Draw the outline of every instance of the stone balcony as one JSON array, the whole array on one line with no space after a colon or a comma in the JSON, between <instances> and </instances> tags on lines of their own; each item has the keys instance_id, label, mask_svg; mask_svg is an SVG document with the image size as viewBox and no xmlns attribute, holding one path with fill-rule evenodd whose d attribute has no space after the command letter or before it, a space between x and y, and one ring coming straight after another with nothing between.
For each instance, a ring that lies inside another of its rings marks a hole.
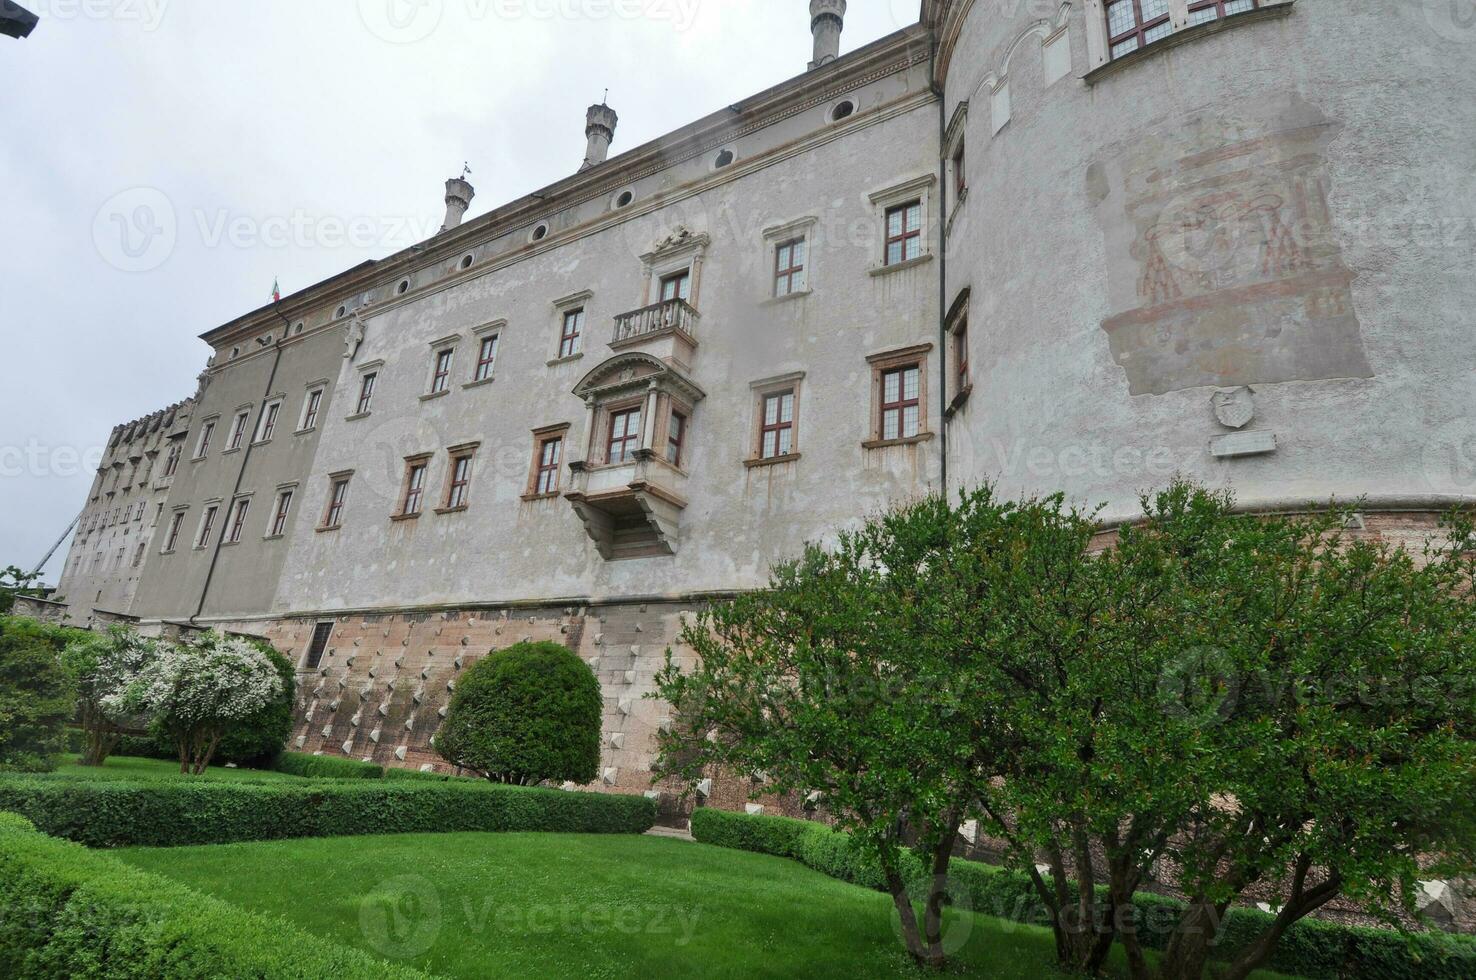
<instances>
[{"instance_id":1,"label":"stone balcony","mask_svg":"<svg viewBox=\"0 0 1476 980\"><path fill-rule=\"evenodd\" d=\"M613 337L609 345L614 351L639 350L689 367L698 344L696 334L701 314L685 300L671 299L616 316Z\"/></svg>"},{"instance_id":2,"label":"stone balcony","mask_svg":"<svg viewBox=\"0 0 1476 980\"><path fill-rule=\"evenodd\" d=\"M685 492L688 475L670 465L651 448L637 449L631 462L595 466L583 461L570 462L573 483L566 495L602 557L609 561L675 554L679 541L679 520L687 504Z\"/></svg>"}]
</instances>

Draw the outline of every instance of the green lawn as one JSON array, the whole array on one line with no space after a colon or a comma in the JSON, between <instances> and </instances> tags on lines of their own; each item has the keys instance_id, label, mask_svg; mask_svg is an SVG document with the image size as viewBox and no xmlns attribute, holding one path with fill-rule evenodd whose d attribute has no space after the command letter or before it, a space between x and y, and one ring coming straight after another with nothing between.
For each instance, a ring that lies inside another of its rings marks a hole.
<instances>
[{"instance_id":1,"label":"green lawn","mask_svg":"<svg viewBox=\"0 0 1476 980\"><path fill-rule=\"evenodd\" d=\"M79 755L69 755L64 757L56 772L45 774L52 778L87 780L109 779L114 780L148 780L193 778L245 782L295 780L301 777L272 771L210 767L201 777L185 777L180 774L178 763L164 760L115 756L108 758L103 767L85 767L78 764Z\"/></svg>"},{"instance_id":2,"label":"green lawn","mask_svg":"<svg viewBox=\"0 0 1476 980\"><path fill-rule=\"evenodd\" d=\"M113 852L125 860L246 908L283 916L310 932L448 977L810 977L857 978L914 974L893 931L890 898L828 878L791 861L664 838L520 834L451 834L328 839ZM954 973L999 978L1052 977L1053 948L1049 932L971 914L956 914L950 921L950 940L959 943Z\"/></svg>"}]
</instances>

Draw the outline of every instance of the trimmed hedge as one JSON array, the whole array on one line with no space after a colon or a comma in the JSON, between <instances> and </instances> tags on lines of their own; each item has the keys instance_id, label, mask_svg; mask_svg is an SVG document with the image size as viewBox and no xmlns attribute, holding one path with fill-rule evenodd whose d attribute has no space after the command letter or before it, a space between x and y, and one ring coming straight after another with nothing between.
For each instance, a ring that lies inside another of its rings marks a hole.
<instances>
[{"instance_id":1,"label":"trimmed hedge","mask_svg":"<svg viewBox=\"0 0 1476 980\"><path fill-rule=\"evenodd\" d=\"M276 771L307 778L348 779L382 779L386 770L381 766L352 759L287 752L283 752L277 759L272 768Z\"/></svg>"},{"instance_id":2,"label":"trimmed hedge","mask_svg":"<svg viewBox=\"0 0 1476 980\"><path fill-rule=\"evenodd\" d=\"M1344 925L1320 920L1303 920L1288 930L1264 969L1320 980L1339 980L1346 977L1377 977L1381 980L1461 980L1476 976L1476 937L1429 932L1406 935L1394 931ZM702 843L792 858L828 876L877 890L886 890L877 860L854 845L850 835L813 822L780 817L756 816L703 808L694 811L690 828L695 839ZM1027 874L955 858L949 867L953 898L974 911L999 918L1045 926L1050 919ZM1181 901L1142 892L1134 897L1141 944L1150 949L1163 949L1184 906ZM1251 943L1269 926L1272 917L1258 910L1238 908L1226 915L1219 946L1226 958ZM908 853L903 872L911 888L926 882L923 862Z\"/></svg>"},{"instance_id":3,"label":"trimmed hedge","mask_svg":"<svg viewBox=\"0 0 1476 980\"><path fill-rule=\"evenodd\" d=\"M427 974L379 961L362 952L327 942L273 918L247 912L189 889L168 879L137 870L110 856L37 833L26 820L11 814L0 814L0 976L35 978L125 978L148 977L175 980L229 976L281 980L326 977L413 980Z\"/></svg>"},{"instance_id":4,"label":"trimmed hedge","mask_svg":"<svg viewBox=\"0 0 1476 980\"><path fill-rule=\"evenodd\" d=\"M412 833L485 832L645 833L656 822L656 802L643 797L568 792L474 783L335 781L245 783L197 780L139 782L70 780L17 776L0 778L0 808L26 816L43 832L94 847L195 845L309 837Z\"/></svg>"},{"instance_id":5,"label":"trimmed hedge","mask_svg":"<svg viewBox=\"0 0 1476 980\"><path fill-rule=\"evenodd\" d=\"M480 783L485 781L477 777L457 776L449 773L425 772L394 767L385 767L383 774L383 778L388 781L418 781L429 782Z\"/></svg>"}]
</instances>

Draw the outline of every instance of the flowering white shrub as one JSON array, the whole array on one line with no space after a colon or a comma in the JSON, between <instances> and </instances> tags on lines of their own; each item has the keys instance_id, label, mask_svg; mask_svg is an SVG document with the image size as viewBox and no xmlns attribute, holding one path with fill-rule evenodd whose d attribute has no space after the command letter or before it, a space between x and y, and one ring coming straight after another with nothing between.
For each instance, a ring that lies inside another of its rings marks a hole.
<instances>
[{"instance_id":1,"label":"flowering white shrub","mask_svg":"<svg viewBox=\"0 0 1476 980\"><path fill-rule=\"evenodd\" d=\"M284 685L269 657L247 641L212 632L181 644L159 644L157 655L143 666L131 683L104 698L104 709L111 713L146 716L177 742L182 772L203 773L223 734L231 724L255 714L281 695Z\"/></svg>"},{"instance_id":2,"label":"flowering white shrub","mask_svg":"<svg viewBox=\"0 0 1476 980\"><path fill-rule=\"evenodd\" d=\"M86 740L82 761L84 765L100 766L116 746L122 734L122 727L134 721L134 716L122 709L117 697L135 681L143 667L159 656L159 643L120 626L104 634L91 634L68 645L61 655L63 664L73 678L77 688L78 712Z\"/></svg>"}]
</instances>

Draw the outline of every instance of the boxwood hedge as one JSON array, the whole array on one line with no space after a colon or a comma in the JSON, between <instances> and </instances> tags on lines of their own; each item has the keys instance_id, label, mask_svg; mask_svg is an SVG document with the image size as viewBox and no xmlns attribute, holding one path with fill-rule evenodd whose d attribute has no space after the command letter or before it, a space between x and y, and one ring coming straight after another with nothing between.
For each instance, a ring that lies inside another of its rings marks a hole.
<instances>
[{"instance_id":1,"label":"boxwood hedge","mask_svg":"<svg viewBox=\"0 0 1476 980\"><path fill-rule=\"evenodd\" d=\"M1476 938L1433 932L1404 935L1393 931L1350 926L1318 920L1304 920L1287 931L1266 969L1321 980L1340 980L1347 977L1377 977L1381 980L1455 980L1476 977ZM777 817L755 816L703 808L694 812L690 828L698 842L792 858L828 876L878 890L885 886L876 860L858 849L847 834L813 822ZM1027 874L955 858L949 869L954 901L984 915L1047 926L1049 917ZM1162 949L1184 904L1162 896L1141 893L1134 899L1142 943L1150 949ZM1235 908L1226 918L1219 947L1227 958L1257 938L1270 923L1270 916L1257 910ZM926 879L922 862L909 855L903 873L912 885Z\"/></svg>"},{"instance_id":2,"label":"boxwood hedge","mask_svg":"<svg viewBox=\"0 0 1476 980\"><path fill-rule=\"evenodd\" d=\"M272 768L277 771L301 777L343 779L379 779L384 777L385 769L381 766L352 759L287 752L283 752L277 758Z\"/></svg>"},{"instance_id":3,"label":"boxwood hedge","mask_svg":"<svg viewBox=\"0 0 1476 980\"><path fill-rule=\"evenodd\" d=\"M443 832L498 832L643 833L655 823L656 803L646 798L503 786L471 781L443 782L349 780L254 783L194 780L140 782L119 780L61 780L27 776L0 776L0 808L26 816L43 832L94 847L191 845L322 836Z\"/></svg>"},{"instance_id":4,"label":"boxwood hedge","mask_svg":"<svg viewBox=\"0 0 1476 980\"><path fill-rule=\"evenodd\" d=\"M427 976L417 971L379 961L364 953L319 939L272 918L248 912L193 891L173 881L132 868L113 857L40 834L20 817L0 812L0 976L35 978L162 978L166 980L224 977L252 977L274 980L327 977L410 980Z\"/></svg>"}]
</instances>

